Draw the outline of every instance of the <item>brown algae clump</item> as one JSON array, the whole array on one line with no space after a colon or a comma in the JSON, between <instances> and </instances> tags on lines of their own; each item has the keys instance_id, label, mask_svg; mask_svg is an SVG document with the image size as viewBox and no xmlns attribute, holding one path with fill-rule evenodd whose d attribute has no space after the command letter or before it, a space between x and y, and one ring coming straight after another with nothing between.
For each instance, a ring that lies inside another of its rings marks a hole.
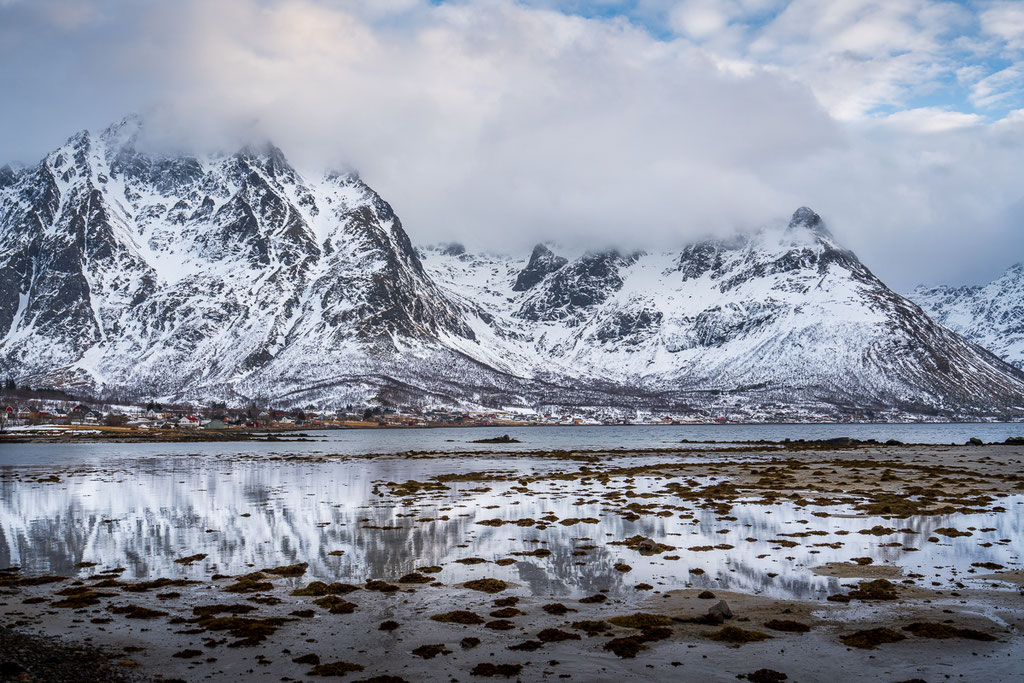
<instances>
[{"instance_id":1,"label":"brown algae clump","mask_svg":"<svg viewBox=\"0 0 1024 683\"><path fill-rule=\"evenodd\" d=\"M211 631L227 631L230 635L238 640L230 644L229 647L248 647L257 645L268 637L272 635L283 625L291 620L279 617L262 619L230 616L232 617L209 617L197 620L197 625L201 628Z\"/></svg>"},{"instance_id":2,"label":"brown algae clump","mask_svg":"<svg viewBox=\"0 0 1024 683\"><path fill-rule=\"evenodd\" d=\"M764 623L764 627L774 630L786 632L805 633L810 631L811 627L803 623L791 620L772 619Z\"/></svg>"},{"instance_id":3,"label":"brown algae clump","mask_svg":"<svg viewBox=\"0 0 1024 683\"><path fill-rule=\"evenodd\" d=\"M772 638L772 636L758 631L748 630L733 626L726 626L716 632L705 635L709 639L730 644L740 645L753 642L757 642Z\"/></svg>"},{"instance_id":4,"label":"brown algae clump","mask_svg":"<svg viewBox=\"0 0 1024 683\"><path fill-rule=\"evenodd\" d=\"M972 629L960 628L943 623L931 622L916 622L902 628L918 637L940 639L945 639L957 637L981 641L993 641L997 638L990 634Z\"/></svg>"},{"instance_id":5,"label":"brown algae clump","mask_svg":"<svg viewBox=\"0 0 1024 683\"><path fill-rule=\"evenodd\" d=\"M515 624L509 620L503 619L495 619L497 620L490 621L485 624L485 627L493 630L511 630L515 628Z\"/></svg>"},{"instance_id":6,"label":"brown algae clump","mask_svg":"<svg viewBox=\"0 0 1024 683\"><path fill-rule=\"evenodd\" d=\"M615 638L605 643L603 647L606 651L612 652L621 658L634 658L639 651L647 649L646 643L666 639L672 635L672 629L665 627L656 627L642 630L640 634L626 637Z\"/></svg>"},{"instance_id":7,"label":"brown algae clump","mask_svg":"<svg viewBox=\"0 0 1024 683\"><path fill-rule=\"evenodd\" d=\"M98 605L101 598L116 597L116 593L100 592L84 586L82 587L68 588L57 592L56 595L64 596L64 599L50 603L51 607L74 609L78 609Z\"/></svg>"},{"instance_id":8,"label":"brown algae clump","mask_svg":"<svg viewBox=\"0 0 1024 683\"><path fill-rule=\"evenodd\" d=\"M878 579L865 582L860 582L857 589L853 590L848 593L849 598L861 600L894 600L898 598L896 590L896 586L886 579Z\"/></svg>"},{"instance_id":9,"label":"brown algae clump","mask_svg":"<svg viewBox=\"0 0 1024 683\"><path fill-rule=\"evenodd\" d=\"M485 578L468 581L462 585L463 587L492 594L500 592L510 588L512 584L493 578Z\"/></svg>"},{"instance_id":10,"label":"brown algae clump","mask_svg":"<svg viewBox=\"0 0 1024 683\"><path fill-rule=\"evenodd\" d=\"M637 636L632 636L628 637L615 638L605 643L603 647L606 651L610 651L620 658L634 658L638 652L647 649L644 639Z\"/></svg>"},{"instance_id":11,"label":"brown algae clump","mask_svg":"<svg viewBox=\"0 0 1024 683\"><path fill-rule=\"evenodd\" d=\"M344 676L350 673L363 671L364 667L362 665L341 661L322 664L318 665L309 670L308 675L313 676Z\"/></svg>"},{"instance_id":12,"label":"brown algae clump","mask_svg":"<svg viewBox=\"0 0 1024 683\"><path fill-rule=\"evenodd\" d=\"M421 573L414 572L405 575L398 579L398 583L403 584L419 584L430 583L434 580Z\"/></svg>"},{"instance_id":13,"label":"brown algae clump","mask_svg":"<svg viewBox=\"0 0 1024 683\"><path fill-rule=\"evenodd\" d=\"M150 619L165 616L167 616L167 612L151 609L135 605L127 605L123 606L111 606L107 609L112 613L122 615L130 619Z\"/></svg>"},{"instance_id":14,"label":"brown algae clump","mask_svg":"<svg viewBox=\"0 0 1024 683\"><path fill-rule=\"evenodd\" d=\"M248 613L258 609L254 606L245 604L215 604L198 606L193 608L193 614L197 617L202 618L215 616L219 614L227 613L235 615Z\"/></svg>"},{"instance_id":15,"label":"brown algae clump","mask_svg":"<svg viewBox=\"0 0 1024 683\"><path fill-rule=\"evenodd\" d=\"M619 541L613 541L608 544L613 545L622 545L639 552L643 555L653 555L677 549L674 546L658 543L651 539L643 536L636 535Z\"/></svg>"},{"instance_id":16,"label":"brown algae clump","mask_svg":"<svg viewBox=\"0 0 1024 683\"><path fill-rule=\"evenodd\" d=\"M491 677L496 676L509 677L518 676L523 668L521 664L495 664L488 662L484 662L476 665L470 672L473 676Z\"/></svg>"},{"instance_id":17,"label":"brown algae clump","mask_svg":"<svg viewBox=\"0 0 1024 683\"><path fill-rule=\"evenodd\" d=\"M670 618L662 615L643 613L636 613L631 615L620 616L609 618L607 621L612 624L625 628L644 629L667 626L671 626L672 622Z\"/></svg>"},{"instance_id":18,"label":"brown algae clump","mask_svg":"<svg viewBox=\"0 0 1024 683\"><path fill-rule=\"evenodd\" d=\"M400 588L396 585L390 584L384 581L378 580L369 580L363 585L367 590L383 592L384 593L390 593L397 592Z\"/></svg>"},{"instance_id":19,"label":"brown algae clump","mask_svg":"<svg viewBox=\"0 0 1024 683\"><path fill-rule=\"evenodd\" d=\"M541 609L547 613L556 616L561 616L571 611L576 611L567 607L561 603L550 603L542 606Z\"/></svg>"},{"instance_id":20,"label":"brown algae clump","mask_svg":"<svg viewBox=\"0 0 1024 683\"><path fill-rule=\"evenodd\" d=\"M333 595L329 595L313 601L313 604L317 605L327 610L333 614L349 614L355 611L357 605L346 600L339 596Z\"/></svg>"},{"instance_id":21,"label":"brown algae clump","mask_svg":"<svg viewBox=\"0 0 1024 683\"><path fill-rule=\"evenodd\" d=\"M567 640L579 640L582 638L577 634L553 628L547 628L538 633L537 637L540 641L545 643L552 642L559 642Z\"/></svg>"},{"instance_id":22,"label":"brown algae clump","mask_svg":"<svg viewBox=\"0 0 1024 683\"><path fill-rule=\"evenodd\" d=\"M846 646L863 649L872 649L882 644L897 642L907 639L900 633L891 629L885 628L864 629L839 638Z\"/></svg>"},{"instance_id":23,"label":"brown algae clump","mask_svg":"<svg viewBox=\"0 0 1024 683\"><path fill-rule=\"evenodd\" d=\"M398 496L412 496L433 491L444 491L449 489L446 485L434 482L420 482L413 479L403 483L388 482L386 485L392 494Z\"/></svg>"},{"instance_id":24,"label":"brown algae clump","mask_svg":"<svg viewBox=\"0 0 1024 683\"><path fill-rule=\"evenodd\" d=\"M164 577L160 577L149 581L145 581L122 585L122 588L127 592L147 592L154 589L164 588L169 586L180 587L186 586L193 582L183 579L172 579Z\"/></svg>"},{"instance_id":25,"label":"brown algae clump","mask_svg":"<svg viewBox=\"0 0 1024 683\"><path fill-rule=\"evenodd\" d=\"M266 577L260 572L256 572L245 575L235 577L235 583L224 587L222 590L227 592L242 593L250 593L268 591L274 588L273 584L265 580Z\"/></svg>"},{"instance_id":26,"label":"brown algae clump","mask_svg":"<svg viewBox=\"0 0 1024 683\"><path fill-rule=\"evenodd\" d=\"M303 588L295 590L290 594L293 596L304 596L319 597L329 595L343 595L360 589L358 586L344 583L334 583L328 584L318 581L314 581Z\"/></svg>"},{"instance_id":27,"label":"brown algae clump","mask_svg":"<svg viewBox=\"0 0 1024 683\"><path fill-rule=\"evenodd\" d=\"M751 673L746 674L746 679L751 683L782 683L788 679L788 675L771 669L763 668Z\"/></svg>"},{"instance_id":28,"label":"brown algae clump","mask_svg":"<svg viewBox=\"0 0 1024 683\"><path fill-rule=\"evenodd\" d=\"M960 537L968 537L972 536L972 533L968 531L963 531L953 528L936 528L933 533L951 538Z\"/></svg>"},{"instance_id":29,"label":"brown algae clump","mask_svg":"<svg viewBox=\"0 0 1024 683\"><path fill-rule=\"evenodd\" d=\"M467 625L478 625L483 624L485 620L478 615L472 612L464 610L457 610L449 612L431 616L430 619L442 623L449 623Z\"/></svg>"},{"instance_id":30,"label":"brown algae clump","mask_svg":"<svg viewBox=\"0 0 1024 683\"><path fill-rule=\"evenodd\" d=\"M432 659L439 655L446 655L451 654L451 650L448 650L444 644L429 644L420 646L411 651L413 655L426 659Z\"/></svg>"},{"instance_id":31,"label":"brown algae clump","mask_svg":"<svg viewBox=\"0 0 1024 683\"><path fill-rule=\"evenodd\" d=\"M597 620L583 620L571 623L573 628L584 631L589 636L594 636L607 631L610 627L606 622Z\"/></svg>"},{"instance_id":32,"label":"brown algae clump","mask_svg":"<svg viewBox=\"0 0 1024 683\"><path fill-rule=\"evenodd\" d=\"M308 563L299 563L291 565L277 567L263 570L263 572L282 577L296 577L304 575L308 567Z\"/></svg>"}]
</instances>

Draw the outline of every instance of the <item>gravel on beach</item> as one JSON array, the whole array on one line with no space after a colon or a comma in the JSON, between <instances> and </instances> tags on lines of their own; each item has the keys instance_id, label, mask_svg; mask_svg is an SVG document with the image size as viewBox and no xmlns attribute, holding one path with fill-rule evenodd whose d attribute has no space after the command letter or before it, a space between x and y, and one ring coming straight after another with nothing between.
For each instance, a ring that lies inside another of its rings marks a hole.
<instances>
[{"instance_id":1,"label":"gravel on beach","mask_svg":"<svg viewBox=\"0 0 1024 683\"><path fill-rule=\"evenodd\" d=\"M131 672L122 662L126 659L97 648L67 643L56 639L32 635L6 627L0 626L0 681L24 683L46 682L51 683L90 683L101 682L124 683L140 683L151 680Z\"/></svg>"}]
</instances>

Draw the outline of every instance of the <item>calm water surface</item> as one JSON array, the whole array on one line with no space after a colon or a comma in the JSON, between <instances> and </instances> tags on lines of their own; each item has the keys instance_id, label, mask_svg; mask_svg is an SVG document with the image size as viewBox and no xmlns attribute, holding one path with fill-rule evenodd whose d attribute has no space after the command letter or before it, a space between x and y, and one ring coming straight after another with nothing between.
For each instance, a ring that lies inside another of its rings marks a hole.
<instances>
[{"instance_id":1,"label":"calm water surface","mask_svg":"<svg viewBox=\"0 0 1024 683\"><path fill-rule=\"evenodd\" d=\"M317 442L137 444L84 443L78 444L0 444L0 465L99 462L125 457L195 454L214 455L288 453L312 453L358 455L425 451L448 452L523 452L541 450L648 449L677 447L684 441L695 442L780 441L787 438L808 440L847 437L885 441L893 438L906 443L935 444L962 444L974 436L990 443L1024 435L1024 423L969 423L965 424L870 424L594 426L335 430L305 431ZM473 444L473 440L503 435L508 434L521 442L508 444Z\"/></svg>"},{"instance_id":2,"label":"calm water surface","mask_svg":"<svg viewBox=\"0 0 1024 683\"><path fill-rule=\"evenodd\" d=\"M848 436L916 442L962 443L972 436L995 442L1024 432L1024 425L961 425L721 426L394 430L312 432L314 442L187 444L29 444L0 446L0 567L18 565L32 573L74 574L79 561L126 568L125 579L162 576L200 578L298 562L311 563L305 582L312 578L357 582L372 578L394 579L420 566L444 565L440 580L450 583L484 575L521 583L537 594L578 596L602 589L632 593L635 584L648 583L664 589L693 585L802 598L821 597L838 589L838 580L811 574L810 566L868 556L922 574L921 586L970 578L974 561L1017 566L1024 543L1024 496L1001 500L1007 512L891 520L842 516L843 510L831 506L828 518L814 517L815 508L737 504L731 514L738 520L722 520L712 511L694 509L694 519L645 516L633 523L607 511L616 507L599 501L599 485L552 481L530 485L537 495L507 495L515 482L465 482L432 499L408 503L375 494L375 484L471 470L536 473L578 468L580 463L540 458L506 458L500 454L469 458L330 458L290 461L268 455L352 455L420 450L452 451L622 448L666 448L686 439L743 440ZM476 524L479 520L538 518L550 513L560 518L596 517L599 524L553 525L544 530L507 525L496 529ZM608 542L638 534L678 547L679 561L645 556ZM515 565L462 565L453 561L470 556L493 560L540 547L553 551L548 558L518 556ZM608 456L629 465L684 458L730 458L734 455L695 451L688 455ZM782 548L768 542L779 535L821 529L829 536L802 538L798 547ZM935 527L975 528L974 536L927 542ZM524 443L485 447L468 441L507 431ZM914 530L880 539L855 533L877 524ZM637 492L659 490L665 483L640 477L632 484ZM172 561L178 557L206 552L207 559L187 568ZM686 548L726 543L735 548L693 553ZM598 545L585 556L572 555L574 545ZM634 567L625 575L611 569L620 560ZM838 542L841 548L814 547L813 542ZM60 481L38 481L55 473Z\"/></svg>"}]
</instances>

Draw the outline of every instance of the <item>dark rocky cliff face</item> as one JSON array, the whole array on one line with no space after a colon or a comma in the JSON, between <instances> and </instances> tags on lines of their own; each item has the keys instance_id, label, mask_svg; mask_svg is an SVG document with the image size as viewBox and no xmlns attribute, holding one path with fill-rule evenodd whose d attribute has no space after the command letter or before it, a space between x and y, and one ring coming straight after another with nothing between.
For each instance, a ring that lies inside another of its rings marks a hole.
<instances>
[{"instance_id":1,"label":"dark rocky cliff face","mask_svg":"<svg viewBox=\"0 0 1024 683\"><path fill-rule=\"evenodd\" d=\"M587 254L570 264L559 267L543 287L532 292L520 309L518 315L525 319L533 321L545 321L564 320L571 324L577 320L582 310L600 304L624 284L619 270L636 261L637 256L623 257L616 251Z\"/></svg>"},{"instance_id":2,"label":"dark rocky cliff face","mask_svg":"<svg viewBox=\"0 0 1024 683\"><path fill-rule=\"evenodd\" d=\"M530 289L540 282L546 276L558 270L568 263L568 259L555 255L546 245L538 244L534 248L528 263L518 275L512 291L525 291Z\"/></svg>"}]
</instances>

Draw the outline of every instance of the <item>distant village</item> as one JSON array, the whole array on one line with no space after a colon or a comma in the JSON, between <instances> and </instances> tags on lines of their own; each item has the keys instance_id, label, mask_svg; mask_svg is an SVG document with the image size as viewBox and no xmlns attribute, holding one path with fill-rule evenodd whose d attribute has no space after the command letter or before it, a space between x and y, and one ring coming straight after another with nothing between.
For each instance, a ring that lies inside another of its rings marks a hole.
<instances>
[{"instance_id":1,"label":"distant village","mask_svg":"<svg viewBox=\"0 0 1024 683\"><path fill-rule=\"evenodd\" d=\"M370 407L335 411L258 409L235 410L219 407L166 406L151 402L144 406L76 403L65 405L30 401L25 403L9 402L4 406L3 421L6 427L57 425L152 429L220 430L231 429L290 429L457 426L603 425L624 424L678 424L707 421L648 414L629 419L578 412L543 413L530 411L466 410L439 408L422 409L413 407ZM727 419L714 420L725 423Z\"/></svg>"},{"instance_id":2,"label":"distant village","mask_svg":"<svg viewBox=\"0 0 1024 683\"><path fill-rule=\"evenodd\" d=\"M136 430L181 430L286 431L302 429L389 428L503 426L745 424L779 422L867 422L865 418L844 420L822 415L755 415L738 411L727 416L658 414L654 412L592 409L564 410L518 409L514 410L398 407L350 407L340 410L250 408L234 409L215 403L208 406L166 405L151 401L143 405L114 403L29 399L20 401L0 394L0 430L28 431L53 429ZM888 415L887 421L912 421L907 415Z\"/></svg>"},{"instance_id":3,"label":"distant village","mask_svg":"<svg viewBox=\"0 0 1024 683\"><path fill-rule=\"evenodd\" d=\"M506 408L502 409L373 405L369 406L348 406L339 410L280 408L252 405L245 408L232 407L216 402L203 405L163 404L153 400L141 403L115 398L103 400L76 397L61 390L18 388L9 379L0 390L0 429L18 431L54 427L129 430L279 430L396 427L496 426L744 424L799 422L914 422L922 418L899 412L842 416L781 409L777 406L736 406L723 414L701 411L674 413L611 407L566 408L562 407Z\"/></svg>"},{"instance_id":4,"label":"distant village","mask_svg":"<svg viewBox=\"0 0 1024 683\"><path fill-rule=\"evenodd\" d=\"M0 428L9 429L45 428L49 426L90 427L95 429L170 430L267 430L398 427L580 425L741 423L751 420L749 413L724 416L659 414L647 411L617 409L555 409L551 408L481 409L374 405L370 406L348 406L340 410L320 410L310 406L305 409L279 409L251 405L243 409L214 402L207 405L170 405L152 401L138 404L122 400L82 400L59 390L18 388L7 385L0 393Z\"/></svg>"}]
</instances>

